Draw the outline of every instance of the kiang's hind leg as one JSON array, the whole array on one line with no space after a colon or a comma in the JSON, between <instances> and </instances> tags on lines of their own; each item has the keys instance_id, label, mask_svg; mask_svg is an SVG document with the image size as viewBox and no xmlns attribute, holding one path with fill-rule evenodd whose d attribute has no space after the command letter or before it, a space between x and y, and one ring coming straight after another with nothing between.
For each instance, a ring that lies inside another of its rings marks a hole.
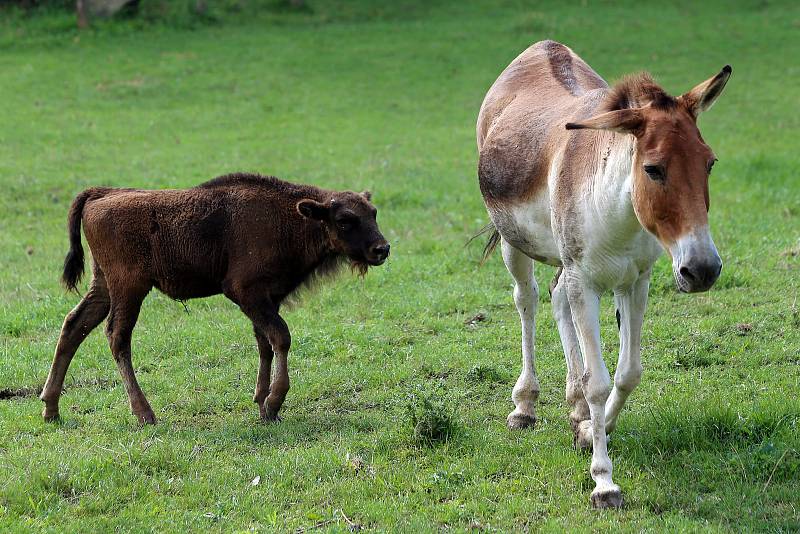
<instances>
[{"instance_id":1,"label":"kiang's hind leg","mask_svg":"<svg viewBox=\"0 0 800 534\"><path fill-rule=\"evenodd\" d=\"M44 419L49 421L59 418L59 400L62 392L65 376L72 359L80 345L93 329L97 327L109 313L110 302L105 277L98 265L93 264L93 277L87 293L80 302L66 317L61 332L49 374L40 398L45 404L43 415Z\"/></svg>"},{"instance_id":2,"label":"kiang's hind leg","mask_svg":"<svg viewBox=\"0 0 800 534\"><path fill-rule=\"evenodd\" d=\"M531 258L511 245L503 239L501 243L502 254L505 264L515 281L514 300L520 317L522 329L522 371L512 391L512 399L516 408L508 415L507 422L509 428L514 429L531 427L536 423L535 403L539 396L540 386L536 375L534 355L535 317L538 304L538 288L533 272L533 264Z\"/></svg>"},{"instance_id":3,"label":"kiang's hind leg","mask_svg":"<svg viewBox=\"0 0 800 534\"><path fill-rule=\"evenodd\" d=\"M582 449L589 449L592 445L592 439L589 407L583 393L582 378L584 371L583 361L566 289L566 283L562 275L563 269L559 268L551 285L551 299L554 317L557 325L565 356L567 369L566 384L566 399L571 409L569 417L575 446Z\"/></svg>"}]
</instances>

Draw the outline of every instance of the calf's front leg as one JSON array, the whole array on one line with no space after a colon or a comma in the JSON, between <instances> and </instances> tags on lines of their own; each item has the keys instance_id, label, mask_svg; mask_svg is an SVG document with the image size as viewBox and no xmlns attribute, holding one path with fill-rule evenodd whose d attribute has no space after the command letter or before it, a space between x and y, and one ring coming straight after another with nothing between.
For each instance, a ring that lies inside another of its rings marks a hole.
<instances>
[{"instance_id":1,"label":"calf's front leg","mask_svg":"<svg viewBox=\"0 0 800 534\"><path fill-rule=\"evenodd\" d=\"M612 464L607 451L605 407L610 391L611 382L609 373L602 358L599 322L599 294L587 284L581 273L565 270L568 295L574 325L577 331L581 352L584 358L584 373L582 379L583 392L589 406L592 438L592 458L590 473L596 485L591 495L592 505L596 508L621 507L622 499L620 488L612 481Z\"/></svg>"},{"instance_id":2,"label":"calf's front leg","mask_svg":"<svg viewBox=\"0 0 800 534\"><path fill-rule=\"evenodd\" d=\"M274 353L271 345L267 336L263 333L254 325L254 329L259 351L259 367L256 385L253 399L259 408L260 415L263 420L267 420L267 415L265 401L270 391L271 370Z\"/></svg>"},{"instance_id":3,"label":"calf's front leg","mask_svg":"<svg viewBox=\"0 0 800 534\"><path fill-rule=\"evenodd\" d=\"M280 316L275 314L273 321L270 325L269 331L269 337L276 359L275 373L270 388L270 392L265 402L265 421L280 421L278 413L287 395L290 385L288 371L288 353L291 342L290 333L286 324Z\"/></svg>"},{"instance_id":4,"label":"calf's front leg","mask_svg":"<svg viewBox=\"0 0 800 534\"><path fill-rule=\"evenodd\" d=\"M254 401L259 404L260 415L264 421L280 421L278 413L284 401L289 388L288 363L288 353L291 343L291 337L288 327L285 322L280 316L277 308L270 299L253 297L258 293L250 289L245 296L240 296L234 300L239 303L240 309L251 319L259 346L260 362ZM274 377L270 380L270 369L273 358L276 362Z\"/></svg>"}]
</instances>

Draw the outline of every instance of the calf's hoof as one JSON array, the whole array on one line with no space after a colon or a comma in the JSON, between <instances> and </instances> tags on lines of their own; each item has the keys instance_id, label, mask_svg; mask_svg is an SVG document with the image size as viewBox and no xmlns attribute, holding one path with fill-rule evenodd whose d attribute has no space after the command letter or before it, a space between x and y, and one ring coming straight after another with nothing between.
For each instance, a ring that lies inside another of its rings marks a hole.
<instances>
[{"instance_id":1,"label":"calf's hoof","mask_svg":"<svg viewBox=\"0 0 800 534\"><path fill-rule=\"evenodd\" d=\"M591 502L594 509L617 509L621 507L623 502L621 491L618 486L614 485L601 489L595 489L591 495Z\"/></svg>"},{"instance_id":2,"label":"calf's hoof","mask_svg":"<svg viewBox=\"0 0 800 534\"><path fill-rule=\"evenodd\" d=\"M265 423L275 423L283 421L278 414L278 410L272 410L265 404L259 406L260 419Z\"/></svg>"},{"instance_id":3,"label":"calf's hoof","mask_svg":"<svg viewBox=\"0 0 800 534\"><path fill-rule=\"evenodd\" d=\"M277 411L272 410L268 408L261 408L261 418L263 422L268 423L277 423L282 421L282 418L279 416Z\"/></svg>"},{"instance_id":4,"label":"calf's hoof","mask_svg":"<svg viewBox=\"0 0 800 534\"><path fill-rule=\"evenodd\" d=\"M584 451L590 451L593 446L593 433L590 419L579 422L574 431L573 443L576 449Z\"/></svg>"},{"instance_id":5,"label":"calf's hoof","mask_svg":"<svg viewBox=\"0 0 800 534\"><path fill-rule=\"evenodd\" d=\"M153 412L149 411L150 412L144 412L136 413L140 425L155 425L157 421L155 416Z\"/></svg>"},{"instance_id":6,"label":"calf's hoof","mask_svg":"<svg viewBox=\"0 0 800 534\"><path fill-rule=\"evenodd\" d=\"M49 422L54 422L60 419L58 408L45 407L42 414L44 421Z\"/></svg>"},{"instance_id":7,"label":"calf's hoof","mask_svg":"<svg viewBox=\"0 0 800 534\"><path fill-rule=\"evenodd\" d=\"M536 417L533 415L526 414L516 409L510 413L507 418L507 425L509 429L514 430L529 428L534 428L536 421Z\"/></svg>"}]
</instances>

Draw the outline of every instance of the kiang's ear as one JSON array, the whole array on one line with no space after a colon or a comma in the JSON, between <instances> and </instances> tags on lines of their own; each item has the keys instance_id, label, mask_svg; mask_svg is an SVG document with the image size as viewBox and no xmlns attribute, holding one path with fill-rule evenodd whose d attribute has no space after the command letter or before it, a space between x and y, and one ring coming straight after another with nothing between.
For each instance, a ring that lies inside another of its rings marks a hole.
<instances>
[{"instance_id":1,"label":"kiang's ear","mask_svg":"<svg viewBox=\"0 0 800 534\"><path fill-rule=\"evenodd\" d=\"M360 193L367 201L371 201L372 197L372 193L368 190L364 190L364 191Z\"/></svg>"},{"instance_id":2,"label":"kiang's ear","mask_svg":"<svg viewBox=\"0 0 800 534\"><path fill-rule=\"evenodd\" d=\"M687 107L694 117L705 111L711 107L722 92L732 72L731 65L726 65L717 75L701 83L679 98Z\"/></svg>"},{"instance_id":3,"label":"kiang's ear","mask_svg":"<svg viewBox=\"0 0 800 534\"><path fill-rule=\"evenodd\" d=\"M303 216L307 218L321 221L328 220L329 216L329 207L312 199L305 199L298 202L296 206L297 211Z\"/></svg>"},{"instance_id":4,"label":"kiang's ear","mask_svg":"<svg viewBox=\"0 0 800 534\"><path fill-rule=\"evenodd\" d=\"M630 133L635 135L641 128L644 123L644 119L639 109L627 109L616 110L601 114L577 123L566 123L566 130L586 129L605 130L621 133Z\"/></svg>"}]
</instances>

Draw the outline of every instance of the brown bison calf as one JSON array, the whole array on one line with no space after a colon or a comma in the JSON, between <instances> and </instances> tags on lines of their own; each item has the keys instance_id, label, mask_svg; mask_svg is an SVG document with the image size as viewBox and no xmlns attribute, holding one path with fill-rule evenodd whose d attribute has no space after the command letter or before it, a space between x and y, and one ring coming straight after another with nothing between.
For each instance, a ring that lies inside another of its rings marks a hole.
<instances>
[{"instance_id":1,"label":"brown bison calf","mask_svg":"<svg viewBox=\"0 0 800 534\"><path fill-rule=\"evenodd\" d=\"M237 304L253 323L260 359L254 398L264 421L279 420L278 414L289 388L287 357L291 340L288 327L278 312L282 302L302 285L347 263L364 274L369 266L383 264L389 253L389 245L379 230L369 193L335 192L311 186L294 185L272 177L244 174L223 176L191 189L151 191L126 189L92 188L80 193L73 202L68 217L70 248L64 263L63 282L68 289L75 290L85 268L80 236L81 220L93 258L93 277L87 294L65 319L49 376L40 397L45 404L44 419L55 420L66 371L81 342L108 315L106 333L134 413L141 423L155 423L155 416L137 382L131 360L131 335L144 299L153 286L176 300L210 296L221 293ZM274 382L269 383L273 356L277 359Z\"/></svg>"}]
</instances>

